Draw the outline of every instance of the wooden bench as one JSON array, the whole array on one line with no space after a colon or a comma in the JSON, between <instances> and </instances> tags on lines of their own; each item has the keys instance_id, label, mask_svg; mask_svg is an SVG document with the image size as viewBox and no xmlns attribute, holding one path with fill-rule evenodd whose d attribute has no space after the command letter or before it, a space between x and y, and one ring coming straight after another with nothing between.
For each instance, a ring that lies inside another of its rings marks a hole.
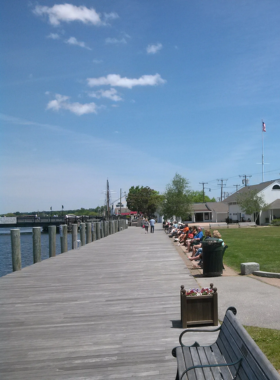
<instances>
[{"instance_id":1,"label":"wooden bench","mask_svg":"<svg viewBox=\"0 0 280 380\"><path fill-rule=\"evenodd\" d=\"M176 347L172 350L172 355L177 358L177 371L176 380L214 380L212 379L227 380L233 379L240 380L280 380L280 376L275 369L244 328L236 318L237 310L233 307L228 308L222 325L216 329L210 330L192 329L188 329L182 332L179 338L180 346ZM209 331L219 331L218 337L215 343L209 346L201 346L196 342L191 346L185 346L182 341L183 334L192 332L205 332L209 333Z\"/></svg>"}]
</instances>

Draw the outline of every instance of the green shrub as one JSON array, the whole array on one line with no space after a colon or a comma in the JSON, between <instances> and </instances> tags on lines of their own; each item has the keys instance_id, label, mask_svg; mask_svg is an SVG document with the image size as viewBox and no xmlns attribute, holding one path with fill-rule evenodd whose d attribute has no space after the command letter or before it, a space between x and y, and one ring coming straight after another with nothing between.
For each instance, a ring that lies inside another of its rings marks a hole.
<instances>
[{"instance_id":1,"label":"green shrub","mask_svg":"<svg viewBox=\"0 0 280 380\"><path fill-rule=\"evenodd\" d=\"M280 226L280 219L275 219L270 223L274 226Z\"/></svg>"}]
</instances>

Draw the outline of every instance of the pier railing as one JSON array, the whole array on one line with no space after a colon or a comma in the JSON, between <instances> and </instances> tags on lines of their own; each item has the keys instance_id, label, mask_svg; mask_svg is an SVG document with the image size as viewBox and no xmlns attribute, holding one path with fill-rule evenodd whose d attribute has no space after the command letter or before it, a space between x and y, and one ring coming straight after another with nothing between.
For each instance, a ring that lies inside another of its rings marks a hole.
<instances>
[{"instance_id":1,"label":"pier railing","mask_svg":"<svg viewBox=\"0 0 280 380\"><path fill-rule=\"evenodd\" d=\"M126 220L122 219L123 220L117 220L93 222L80 223L80 239L78 240L78 224L72 224L72 249L76 249L80 247L106 237L115 233L120 232L128 228L128 224ZM21 270L21 254L20 233L20 229L12 229L11 232L12 260L13 271ZM33 253L33 263L41 262L41 227L32 227ZM52 226L48 226L49 242L49 257L53 257L56 256L56 225ZM66 224L62 224L59 226L60 236L60 241L61 253L64 253L68 251L67 235L68 229Z\"/></svg>"}]
</instances>

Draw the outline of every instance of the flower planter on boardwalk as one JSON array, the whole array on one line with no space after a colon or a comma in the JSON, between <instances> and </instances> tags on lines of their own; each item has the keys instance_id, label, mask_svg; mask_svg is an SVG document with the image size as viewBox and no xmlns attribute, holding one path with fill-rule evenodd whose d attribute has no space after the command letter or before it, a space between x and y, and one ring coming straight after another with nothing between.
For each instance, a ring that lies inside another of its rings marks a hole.
<instances>
[{"instance_id":1,"label":"flower planter on boardwalk","mask_svg":"<svg viewBox=\"0 0 280 380\"><path fill-rule=\"evenodd\" d=\"M181 306L181 319L182 327L185 328L192 326L199 325L207 325L218 326L218 296L217 289L213 288L213 284L211 284L209 289L211 293L208 295L186 295L195 293L188 292L184 289L184 285L181 286L180 294Z\"/></svg>"}]
</instances>

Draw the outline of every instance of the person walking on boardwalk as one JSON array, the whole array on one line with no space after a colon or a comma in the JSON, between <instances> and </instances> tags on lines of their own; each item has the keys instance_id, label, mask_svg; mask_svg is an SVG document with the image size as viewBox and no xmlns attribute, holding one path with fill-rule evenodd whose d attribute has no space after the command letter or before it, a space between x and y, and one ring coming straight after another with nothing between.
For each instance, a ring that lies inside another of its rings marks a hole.
<instances>
[{"instance_id":1,"label":"person walking on boardwalk","mask_svg":"<svg viewBox=\"0 0 280 380\"><path fill-rule=\"evenodd\" d=\"M152 219L150 219L150 232L153 233L154 233L154 229L155 221L152 217Z\"/></svg>"},{"instance_id":2,"label":"person walking on boardwalk","mask_svg":"<svg viewBox=\"0 0 280 380\"><path fill-rule=\"evenodd\" d=\"M144 221L145 233L148 233L149 226L149 222L148 219L145 219Z\"/></svg>"}]
</instances>

